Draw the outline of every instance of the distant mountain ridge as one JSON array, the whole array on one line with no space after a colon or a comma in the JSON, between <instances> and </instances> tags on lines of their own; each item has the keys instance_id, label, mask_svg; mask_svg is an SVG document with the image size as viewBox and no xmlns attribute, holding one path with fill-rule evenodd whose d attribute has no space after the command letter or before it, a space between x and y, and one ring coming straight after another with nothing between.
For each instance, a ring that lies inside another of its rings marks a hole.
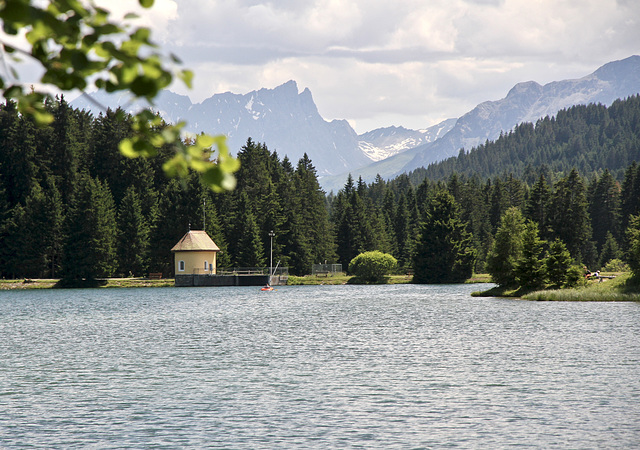
<instances>
[{"instance_id":1,"label":"distant mountain ridge","mask_svg":"<svg viewBox=\"0 0 640 450\"><path fill-rule=\"evenodd\" d=\"M273 89L262 89L244 94L223 93L214 95L201 103L193 104L188 97L167 91L161 92L154 107L166 120L173 123L184 120L188 123L188 131L227 135L232 152L237 152L250 136L255 141L264 143L282 157L286 155L295 163L304 153L308 154L317 169L324 190L337 190L343 185L349 172L355 177L362 176L365 181L372 181L378 174L388 179L458 154L461 148L468 150L484 142L494 140L520 123L535 122L542 117L555 115L559 110L579 104L601 103L607 106L617 99L640 93L640 56L635 55L625 59L608 63L583 78L552 82L543 86L533 81L517 83L502 100L483 102L458 119L450 119L424 130L410 130L403 127L388 127L370 131L359 136L345 120L326 121L320 115L308 88L299 93L296 81L290 81ZM93 96L99 103L112 108L121 107L130 113L146 106L139 103L128 103L126 96L98 93ZM71 102L72 106L96 111L93 103L82 97Z\"/></svg>"},{"instance_id":2,"label":"distant mountain ridge","mask_svg":"<svg viewBox=\"0 0 640 450\"><path fill-rule=\"evenodd\" d=\"M496 140L502 132L507 132L520 123L527 122L535 123L538 119L547 116L554 116L559 110L580 104L601 103L608 107L616 100L640 93L640 56L633 56L623 60L607 63L591 74L579 79L552 82L543 86L532 81L517 84L509 92L506 97L500 100L483 102L466 114L459 118L454 127L443 138L410 150L413 157L395 174L384 174L390 176L416 169L457 154L462 147L468 150L488 140Z\"/></svg>"},{"instance_id":3,"label":"distant mountain ridge","mask_svg":"<svg viewBox=\"0 0 640 450\"><path fill-rule=\"evenodd\" d=\"M457 119L448 119L440 123L424 130L412 130L401 127L394 126L373 130L359 135L359 145L361 150L374 161L380 161L412 148L435 141L451 130L455 124Z\"/></svg>"},{"instance_id":4,"label":"distant mountain ridge","mask_svg":"<svg viewBox=\"0 0 640 450\"><path fill-rule=\"evenodd\" d=\"M305 89L299 94L296 81L290 81L273 89L262 89L242 95L230 93L217 94L197 104L192 104L189 97L162 90L153 107L167 122L176 123L183 120L187 122L186 130L195 133L226 134L231 151L236 154L250 136L254 141L265 143L271 151L277 151L281 158L287 155L294 165L307 152L320 176L351 171L373 162L359 147L359 137L346 120L325 121L319 114L309 89ZM115 95L99 92L91 96L99 103L113 109L120 107L130 113L149 106L141 102L129 102L126 95ZM82 96L70 103L73 107L95 111L95 104Z\"/></svg>"}]
</instances>

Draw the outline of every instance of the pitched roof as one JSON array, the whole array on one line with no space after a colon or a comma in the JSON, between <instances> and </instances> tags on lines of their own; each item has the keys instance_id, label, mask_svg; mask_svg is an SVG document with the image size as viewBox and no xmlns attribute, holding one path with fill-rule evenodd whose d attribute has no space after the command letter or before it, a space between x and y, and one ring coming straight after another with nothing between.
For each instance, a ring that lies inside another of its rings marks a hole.
<instances>
[{"instance_id":1,"label":"pitched roof","mask_svg":"<svg viewBox=\"0 0 640 450\"><path fill-rule=\"evenodd\" d=\"M181 240L171 249L172 252L181 251L220 251L219 247L214 242L205 231L191 230L183 236Z\"/></svg>"}]
</instances>

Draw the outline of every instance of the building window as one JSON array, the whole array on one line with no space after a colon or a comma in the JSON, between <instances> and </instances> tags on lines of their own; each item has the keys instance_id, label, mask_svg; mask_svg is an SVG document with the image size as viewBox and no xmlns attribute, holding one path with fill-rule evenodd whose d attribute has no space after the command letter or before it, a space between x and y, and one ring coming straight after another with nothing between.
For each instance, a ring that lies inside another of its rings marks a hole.
<instances>
[{"instance_id":1,"label":"building window","mask_svg":"<svg viewBox=\"0 0 640 450\"><path fill-rule=\"evenodd\" d=\"M184 260L180 260L182 261L179 261L179 271L181 272L185 271L185 264Z\"/></svg>"},{"instance_id":2,"label":"building window","mask_svg":"<svg viewBox=\"0 0 640 450\"><path fill-rule=\"evenodd\" d=\"M208 268L208 262L206 261L204 261L204 271L206 272Z\"/></svg>"}]
</instances>

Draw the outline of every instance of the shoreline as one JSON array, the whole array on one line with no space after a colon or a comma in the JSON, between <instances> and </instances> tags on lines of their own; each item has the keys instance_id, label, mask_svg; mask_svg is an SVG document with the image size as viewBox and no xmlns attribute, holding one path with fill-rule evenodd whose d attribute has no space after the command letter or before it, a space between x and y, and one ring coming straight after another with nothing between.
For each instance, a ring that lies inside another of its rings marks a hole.
<instances>
[{"instance_id":1,"label":"shoreline","mask_svg":"<svg viewBox=\"0 0 640 450\"><path fill-rule=\"evenodd\" d=\"M155 280L149 279L145 277L138 278L115 278L99 279L98 281L106 283L97 288L129 288L133 287L137 288L148 287L174 287L174 279L170 278ZM0 290L17 290L40 289L65 289L56 287L56 285L61 279L22 279L6 280L4 279L0 281Z\"/></svg>"},{"instance_id":2,"label":"shoreline","mask_svg":"<svg viewBox=\"0 0 640 450\"><path fill-rule=\"evenodd\" d=\"M522 292L496 287L484 291L471 293L473 297L498 298L506 298L515 300L536 301L547 301L628 302L640 302L640 286L632 282L630 273L617 274L615 279L605 281L601 283L590 282L585 286L574 288ZM175 287L174 278L152 279L144 277L134 278L115 278L99 279L100 285L96 289L131 288L150 288ZM332 276L321 276L309 275L301 277L290 276L288 286L299 286L344 285L353 283L353 277L342 274ZM60 279L22 279L6 280L2 279L0 283L0 290L65 289L56 286ZM411 275L392 275L387 278L387 284L409 284L412 280ZM489 274L476 274L463 284L482 283L491 283Z\"/></svg>"},{"instance_id":3,"label":"shoreline","mask_svg":"<svg viewBox=\"0 0 640 450\"><path fill-rule=\"evenodd\" d=\"M157 280L144 277L135 277L131 278L111 278L99 279L101 285L95 288L114 288L175 287L175 282L174 278L165 278ZM64 289L56 286L60 279L37 279L24 279L0 280L0 290L55 289ZM307 285L342 285L347 284L355 277L342 274L338 274L334 276L321 276L309 275L300 277L296 276L290 276L288 285L294 286ZM393 275L388 277L387 284L410 284L412 280L412 275ZM490 283L491 281L488 274L477 274L465 282L465 284L476 283Z\"/></svg>"}]
</instances>

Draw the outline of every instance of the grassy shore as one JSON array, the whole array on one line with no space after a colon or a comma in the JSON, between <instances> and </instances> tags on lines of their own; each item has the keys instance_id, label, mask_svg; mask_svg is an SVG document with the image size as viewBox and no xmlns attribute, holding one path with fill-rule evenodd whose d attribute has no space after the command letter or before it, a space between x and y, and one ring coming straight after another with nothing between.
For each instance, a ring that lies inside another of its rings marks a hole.
<instances>
[{"instance_id":1,"label":"grassy shore","mask_svg":"<svg viewBox=\"0 0 640 450\"><path fill-rule=\"evenodd\" d=\"M110 279L99 280L99 288L146 287L163 287L174 286L174 279L168 279L152 280L145 278L108 278ZM60 280L56 279L22 279L18 280L0 280L0 290L21 289L48 289L55 288Z\"/></svg>"},{"instance_id":2,"label":"grassy shore","mask_svg":"<svg viewBox=\"0 0 640 450\"><path fill-rule=\"evenodd\" d=\"M614 279L604 279L600 282L595 280L588 282L586 286L572 289L568 289L537 291L526 294L522 298L527 300L548 301L629 301L640 302L640 284L631 278L630 274L622 274Z\"/></svg>"},{"instance_id":3,"label":"grassy shore","mask_svg":"<svg viewBox=\"0 0 640 450\"><path fill-rule=\"evenodd\" d=\"M288 285L333 285L354 284L358 284L355 277L341 273L333 276L321 276L309 275L301 277L295 276L289 276ZM412 282L412 275L393 275L386 277L386 284L407 284ZM465 284L474 283L491 283L491 276L487 274L474 274L472 277L465 281Z\"/></svg>"},{"instance_id":4,"label":"grassy shore","mask_svg":"<svg viewBox=\"0 0 640 450\"><path fill-rule=\"evenodd\" d=\"M495 287L486 291L472 293L472 296L479 297L498 297L519 298L527 300L542 301L597 301L601 302L606 301L640 301L640 285L637 280L632 279L630 273L608 274L609 275L615 275L616 278L610 279L592 280L587 282L586 285L569 289L561 289L530 291L519 289L512 289L500 287Z\"/></svg>"},{"instance_id":5,"label":"grassy shore","mask_svg":"<svg viewBox=\"0 0 640 450\"><path fill-rule=\"evenodd\" d=\"M170 278L157 280L152 280L142 277L138 278L111 278L99 280L99 287L104 288L135 287L163 287L174 286L174 279ZM288 285L342 285L357 282L354 277L341 273L333 276L317 276L313 275L301 276L289 276ZM49 289L58 287L59 279L18 279L16 280L0 280L0 290L27 289ZM386 284L404 284L411 283L412 279L412 275L393 275L386 278ZM465 283L486 283L491 282L489 274L476 274Z\"/></svg>"}]
</instances>

